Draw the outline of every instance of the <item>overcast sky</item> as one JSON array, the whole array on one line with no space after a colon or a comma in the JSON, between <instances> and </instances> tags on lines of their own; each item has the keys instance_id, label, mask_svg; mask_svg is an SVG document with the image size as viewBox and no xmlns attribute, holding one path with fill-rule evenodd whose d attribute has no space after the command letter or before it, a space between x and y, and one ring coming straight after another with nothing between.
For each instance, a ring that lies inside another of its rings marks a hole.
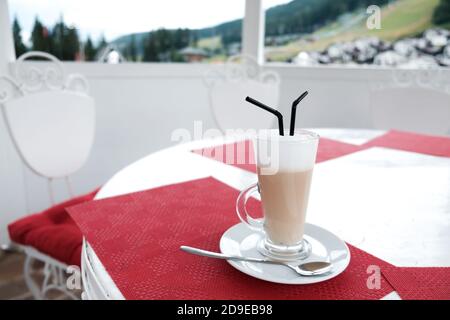
<instances>
[{"instance_id":1,"label":"overcast sky","mask_svg":"<svg viewBox=\"0 0 450 320\"><path fill-rule=\"evenodd\" d=\"M47 25L52 26L59 18L63 14L65 22L77 26L83 38L90 33L95 40L103 33L108 41L121 35L136 32L144 32L162 27L169 28L185 27L190 28L201 28L215 25L222 22L243 17L245 6L245 0L126 0L122 1L112 0L9 0L9 4L11 17L17 16L22 26L24 38L28 38L36 15ZM289 2L291 0L263 0L265 9L278 4Z\"/></svg>"}]
</instances>

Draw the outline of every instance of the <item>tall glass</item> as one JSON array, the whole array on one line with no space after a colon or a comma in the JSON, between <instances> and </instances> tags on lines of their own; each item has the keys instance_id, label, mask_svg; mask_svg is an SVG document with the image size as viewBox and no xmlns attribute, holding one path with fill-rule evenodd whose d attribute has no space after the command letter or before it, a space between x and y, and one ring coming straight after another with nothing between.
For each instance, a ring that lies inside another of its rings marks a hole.
<instances>
[{"instance_id":1,"label":"tall glass","mask_svg":"<svg viewBox=\"0 0 450 320\"><path fill-rule=\"evenodd\" d=\"M309 243L303 239L306 214L313 170L316 158L319 136L315 133L304 130L296 130L292 137L287 131L284 136L280 136L278 130L265 130L258 133L255 145L257 160L257 166L258 182L243 190L237 200L236 207L238 218L253 230L261 231L265 234L258 248L263 254L276 259L287 260L294 260L306 258L309 254L311 249ZM253 194L259 192L261 197L264 219L260 220L252 218L247 212L246 203Z\"/></svg>"}]
</instances>

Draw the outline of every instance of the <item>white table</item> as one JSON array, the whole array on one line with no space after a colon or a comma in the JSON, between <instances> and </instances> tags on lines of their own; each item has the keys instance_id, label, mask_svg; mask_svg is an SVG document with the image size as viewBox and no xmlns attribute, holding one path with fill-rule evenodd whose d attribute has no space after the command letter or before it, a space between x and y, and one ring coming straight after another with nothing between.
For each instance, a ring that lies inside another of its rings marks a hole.
<instances>
[{"instance_id":1,"label":"white table","mask_svg":"<svg viewBox=\"0 0 450 320\"><path fill-rule=\"evenodd\" d=\"M450 266L450 159L384 148L372 148L318 164L315 168L307 221L329 229L346 241L378 257L398 266ZM191 150L240 140L244 137L231 137L221 139L192 142L166 149L148 156L126 167L111 178L97 194L96 200L171 184L211 176L236 189L242 189L257 180L254 174L190 152ZM120 299L124 298L89 244L84 242L82 256L82 272L84 288L83 299ZM324 137L355 144L361 144L384 133L383 131L330 129L316 129L317 133ZM393 292L384 299L400 299L397 293Z\"/></svg>"}]
</instances>

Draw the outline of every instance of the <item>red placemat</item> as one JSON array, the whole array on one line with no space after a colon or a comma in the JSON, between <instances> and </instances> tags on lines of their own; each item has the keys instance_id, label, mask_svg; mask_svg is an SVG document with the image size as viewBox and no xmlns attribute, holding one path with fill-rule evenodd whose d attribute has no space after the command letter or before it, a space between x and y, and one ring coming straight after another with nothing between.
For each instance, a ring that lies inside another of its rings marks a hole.
<instances>
[{"instance_id":1,"label":"red placemat","mask_svg":"<svg viewBox=\"0 0 450 320\"><path fill-rule=\"evenodd\" d=\"M332 159L366 149L373 147L381 147L407 151L437 156L450 157L450 138L393 130L368 142L360 146L346 143L326 138L320 138L316 161L317 163ZM250 140L238 142L214 147L195 150L193 152L240 168L252 172L256 172L253 148Z\"/></svg>"},{"instance_id":2,"label":"red placemat","mask_svg":"<svg viewBox=\"0 0 450 320\"><path fill-rule=\"evenodd\" d=\"M436 136L392 130L387 133L368 142L362 145L361 148L382 147L395 149L419 153L437 156L450 157L450 137L444 137Z\"/></svg>"},{"instance_id":3,"label":"red placemat","mask_svg":"<svg viewBox=\"0 0 450 320\"><path fill-rule=\"evenodd\" d=\"M395 289L401 298L407 300L450 300L450 267L395 267L391 265L383 268L382 274Z\"/></svg>"},{"instance_id":4,"label":"red placemat","mask_svg":"<svg viewBox=\"0 0 450 320\"><path fill-rule=\"evenodd\" d=\"M239 222L234 209L238 191L212 178L207 178L188 182L96 201L68 208L68 212L76 222L119 289L126 299L338 299L379 299L394 290L382 275L379 288L369 289L367 283L369 275L366 271L370 265L376 265L383 271L389 264L351 245L351 262L347 269L340 275L326 282L309 285L284 285L271 283L253 278L238 271L224 261L189 255L179 250L179 245L189 245L218 251L220 237L231 226Z\"/></svg>"},{"instance_id":5,"label":"red placemat","mask_svg":"<svg viewBox=\"0 0 450 320\"><path fill-rule=\"evenodd\" d=\"M334 140L320 137L317 155L316 163L319 163L328 160L336 158L349 154L362 150L360 146L346 143Z\"/></svg>"},{"instance_id":6,"label":"red placemat","mask_svg":"<svg viewBox=\"0 0 450 320\"><path fill-rule=\"evenodd\" d=\"M250 140L249 140L207 148L195 150L193 152L200 155L235 166L248 171L256 173L255 159L253 145ZM359 146L337 141L335 140L324 138L320 138L316 160L317 163L332 159L352 153L361 150Z\"/></svg>"},{"instance_id":7,"label":"red placemat","mask_svg":"<svg viewBox=\"0 0 450 320\"><path fill-rule=\"evenodd\" d=\"M254 153L253 144L251 140L238 141L238 142L200 149L194 150L192 152L227 164L232 165L245 170L256 173L256 169Z\"/></svg>"}]
</instances>

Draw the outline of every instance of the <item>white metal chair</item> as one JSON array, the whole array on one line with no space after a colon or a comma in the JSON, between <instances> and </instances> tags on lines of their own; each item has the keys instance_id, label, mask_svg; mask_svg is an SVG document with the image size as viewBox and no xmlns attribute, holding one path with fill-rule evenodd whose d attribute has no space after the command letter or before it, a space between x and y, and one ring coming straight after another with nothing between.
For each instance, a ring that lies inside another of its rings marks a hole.
<instances>
[{"instance_id":1,"label":"white metal chair","mask_svg":"<svg viewBox=\"0 0 450 320\"><path fill-rule=\"evenodd\" d=\"M270 71L264 71L254 58L246 55L238 55L228 59L224 72L217 71L216 68L207 72L204 77L204 81L208 89L208 93L210 105L214 120L218 128L225 134L228 130L267 129L273 127L275 120L273 116L265 112L260 112L244 100L246 96L250 96L278 110L280 85L280 78L277 73Z\"/></svg>"},{"instance_id":2,"label":"white metal chair","mask_svg":"<svg viewBox=\"0 0 450 320\"><path fill-rule=\"evenodd\" d=\"M88 158L93 143L95 130L95 102L88 94L88 85L86 80L83 76L76 74L67 75L61 62L51 55L40 52L30 52L21 56L13 66L12 76L0 76L0 105L8 130L16 148L24 163L35 173L47 179L49 188L50 202L54 205L54 198L52 190L52 180L58 178L66 179L69 196L73 197L73 191L70 184L69 176L81 168ZM24 270L25 279L30 290L36 299L43 299L48 291L54 289L62 291L71 297L76 298L67 288L63 275L68 265L30 246L14 243L14 247L22 249L26 255ZM33 264L35 260L43 261L45 278L43 283L39 286L33 279L31 275ZM44 61L25 62L26 60L37 58Z\"/></svg>"},{"instance_id":3,"label":"white metal chair","mask_svg":"<svg viewBox=\"0 0 450 320\"><path fill-rule=\"evenodd\" d=\"M377 129L397 129L431 134L450 135L450 79L446 79L446 74L439 69L396 69L392 71L392 78L390 82L377 85L371 93L371 105L373 125Z\"/></svg>"}]
</instances>

